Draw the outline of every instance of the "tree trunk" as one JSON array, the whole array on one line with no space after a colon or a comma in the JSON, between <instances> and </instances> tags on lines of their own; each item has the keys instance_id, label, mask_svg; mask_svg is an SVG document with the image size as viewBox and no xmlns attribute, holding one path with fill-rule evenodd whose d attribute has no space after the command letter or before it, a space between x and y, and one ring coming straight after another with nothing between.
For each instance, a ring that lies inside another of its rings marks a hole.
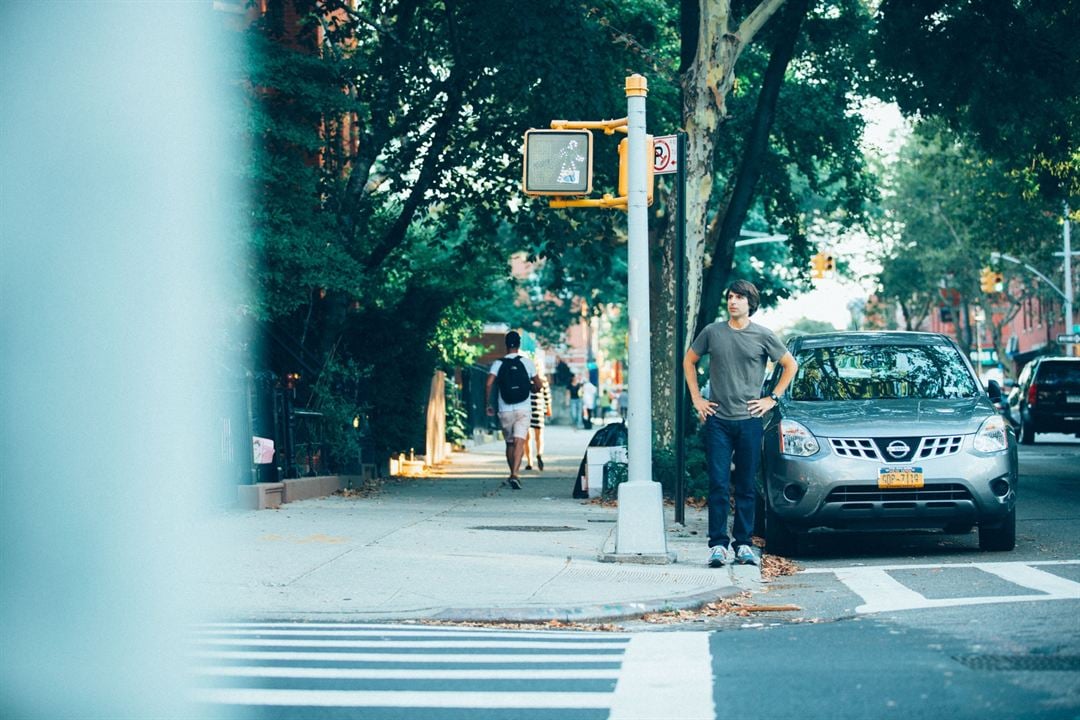
<instances>
[{"instance_id":1,"label":"tree trunk","mask_svg":"<svg viewBox=\"0 0 1080 720\"><path fill-rule=\"evenodd\" d=\"M973 334L971 325L970 308L970 304L965 296L960 302L960 311L956 319L955 326L957 337L957 341L965 357L970 357L972 344Z\"/></svg>"},{"instance_id":2,"label":"tree trunk","mask_svg":"<svg viewBox=\"0 0 1080 720\"><path fill-rule=\"evenodd\" d=\"M687 324L687 336L691 338L700 307L704 273L708 265L718 260L730 263L730 258L709 258L707 244L710 224L718 227L725 213L723 208L709 221L708 214L714 186L713 176L717 130L726 117L726 97L734 83L736 62L743 48L750 43L763 25L785 0L762 0L732 34L730 30L730 0L700 0L697 38L683 37L683 59L694 58L684 70L682 79L684 127L688 137L687 149L686 244L688 314L681 320Z\"/></svg>"},{"instance_id":3,"label":"tree trunk","mask_svg":"<svg viewBox=\"0 0 1080 720\"><path fill-rule=\"evenodd\" d=\"M673 448L675 436L675 357L681 361L681 350L676 347L676 334L679 311L675 304L675 251L677 227L674 221L678 188L666 182L661 188L650 232L650 335L652 409L654 449Z\"/></svg>"},{"instance_id":4,"label":"tree trunk","mask_svg":"<svg viewBox=\"0 0 1080 720\"><path fill-rule=\"evenodd\" d=\"M756 186L769 145L769 139L775 116L779 93L792 57L803 20L808 12L809 0L790 0L777 19L779 32L764 75L753 120L733 188L723 205L723 210L710 225L705 244L711 248L711 264L704 277L694 333L698 333L717 316L734 262L735 245L755 196Z\"/></svg>"},{"instance_id":5,"label":"tree trunk","mask_svg":"<svg viewBox=\"0 0 1080 720\"><path fill-rule=\"evenodd\" d=\"M685 323L687 342L692 341L701 302L704 268L711 263L722 269L724 281L731 268L734 238L727 253L712 255L717 233L728 211L725 206L713 217L711 232L705 227L712 194L716 134L726 115L726 97L734 82L734 67L740 53L770 16L783 4L784 0L763 0L739 26L737 33L729 32L730 0L684 0L682 4L682 79L684 127L687 135L686 190L686 225L687 311L680 317L675 305L674 248L676 239L674 221L674 191L666 194L651 237L652 257L650 285L652 376L652 411L655 448L670 448L674 445L675 395L675 363L680 362L686 348L676 348L676 321ZM748 198L736 225L736 240L753 192L775 105L775 92L772 99L759 102L752 139L764 128L760 152L745 162L746 178L741 175L736 187L745 188ZM799 19L805 14L806 0L798 0L804 7ZM791 60L789 47L783 67ZM782 84L782 69L775 81ZM763 86L763 99L769 94Z\"/></svg>"}]
</instances>

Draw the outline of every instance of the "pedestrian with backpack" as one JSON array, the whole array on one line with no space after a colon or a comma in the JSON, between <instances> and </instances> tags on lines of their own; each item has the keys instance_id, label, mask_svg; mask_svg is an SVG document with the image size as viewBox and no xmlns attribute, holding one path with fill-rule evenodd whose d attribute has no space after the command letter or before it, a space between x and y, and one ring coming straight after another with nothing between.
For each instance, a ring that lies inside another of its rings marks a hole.
<instances>
[{"instance_id":1,"label":"pedestrian with backpack","mask_svg":"<svg viewBox=\"0 0 1080 720\"><path fill-rule=\"evenodd\" d=\"M497 387L497 411L506 444L506 457L510 473L508 481L512 489L521 489L519 470L529 429L532 412L531 393L541 390L541 381L531 360L520 353L521 336L517 331L509 331L505 337L506 355L492 364L485 386L485 403L488 415L495 415L496 409L492 402L492 390Z\"/></svg>"}]
</instances>

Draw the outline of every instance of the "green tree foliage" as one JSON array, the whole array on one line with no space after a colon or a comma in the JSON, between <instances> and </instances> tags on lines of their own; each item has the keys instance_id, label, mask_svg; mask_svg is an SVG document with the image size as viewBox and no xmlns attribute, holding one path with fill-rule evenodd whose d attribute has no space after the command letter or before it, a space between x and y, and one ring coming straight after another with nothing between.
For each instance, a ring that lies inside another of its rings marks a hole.
<instances>
[{"instance_id":1,"label":"green tree foliage","mask_svg":"<svg viewBox=\"0 0 1080 720\"><path fill-rule=\"evenodd\" d=\"M593 310L625 298L624 217L615 212L550 210L543 201L521 199L519 149L524 128L545 127L555 118L594 120L622 116L626 104L621 79L636 71L650 78L649 127L667 133L693 120L681 104L686 67L680 68L680 4L677 0L583 3L554 0L515 4L512 12L494 0L280 0L270 2L265 16L245 33L250 51L242 84L249 91L254 294L248 308L268 339L265 362L277 372L301 371L307 389L356 385L356 407L341 407L339 421L363 413L384 451L417 445L423 405L432 368L469 362L468 338L482 319L504 320L555 336L579 308L573 298L584 298ZM738 66L718 99L719 121L707 131L718 150L701 173L713 180L703 222L691 230L711 235L688 260L693 269L711 268L710 293L722 288L732 268L761 284L765 305L799 288L811 249L801 240L816 221L856 222L872 188L856 142L862 127L853 99L864 88L869 15L859 0L795 0L741 52ZM655 207L656 287L670 288L670 197L662 192ZM797 239L790 248L780 245L737 256L732 245L746 221L763 230L778 228ZM615 191L615 138L596 133L596 185L600 191ZM522 292L509 276L507 258L517 250L537 263ZM329 358L353 370L347 381L317 384ZM708 3L702 23L714 21L713 6L723 5L737 17L751 15L756 2ZM670 302L654 301L654 328L672 325ZM715 307L693 301L692 317L715 316ZM660 339L653 354L672 355L674 343ZM288 7L297 9L302 25L294 26Z\"/></svg>"},{"instance_id":2,"label":"green tree foliage","mask_svg":"<svg viewBox=\"0 0 1080 720\"><path fill-rule=\"evenodd\" d=\"M519 208L520 146L524 128L547 126L554 116L600 120L617 114L624 99L620 80L642 61L640 44L628 42L623 27L648 40L664 30L649 14L658 1L640 0L606 18L580 4L543 0L508 7L493 0L290 0L270 1L266 14L244 32L248 51L242 83L250 100L245 127L252 155L245 171L251 187L252 295L247 308L265 342L263 364L280 374L300 372L297 403L326 411L336 428L360 414L380 453L421 445L423 409L433 368L468 364L476 353L464 340L478 330L482 319L498 319L496 299L511 308L519 297L506 260L517 249L548 260L547 271L553 292L607 301L622 269L612 215L584 218L546 210L511 225ZM583 292L592 279L586 265L603 274L599 291ZM601 181L615 183L613 164Z\"/></svg>"},{"instance_id":3,"label":"green tree foliage","mask_svg":"<svg viewBox=\"0 0 1080 720\"><path fill-rule=\"evenodd\" d=\"M955 134L941 120L922 122L904 147L888 181L890 195L885 205L898 227L885 257L881 277L883 296L901 305L907 329L917 329L931 312L945 304L956 319L956 337L962 348L971 349L976 342L968 319L970 307L980 306L989 320L1000 357L1004 357L1000 328L1015 315L1028 292L1036 290L1014 265L1001 265L1007 287L1028 289L1024 293L1010 292L988 296L980 291L979 270L989 265L992 251L1018 256L1038 266L1050 267L1059 234L1054 204L1030 192L1030 175L1010 169L979 151L971 138Z\"/></svg>"},{"instance_id":4,"label":"green tree foliage","mask_svg":"<svg viewBox=\"0 0 1080 720\"><path fill-rule=\"evenodd\" d=\"M790 325L780 330L778 334L786 345L792 339L801 335L831 332L838 330L831 323L806 317L797 320Z\"/></svg>"},{"instance_id":5,"label":"green tree foliage","mask_svg":"<svg viewBox=\"0 0 1080 720\"><path fill-rule=\"evenodd\" d=\"M856 99L865 84L868 62L866 41L871 19L863 3L852 0L807 2L790 0L761 31L756 41L741 50L731 92L718 106L722 120L712 130L702 127L699 132L712 132L716 148L711 167L713 180L704 226L690 231L706 233L699 248L691 237L688 262L708 268L701 280L700 299L695 299L693 272L691 276L691 312L696 330L715 319L736 258L734 243L754 211L771 228L776 228L792 237L793 260L784 264L805 268L812 252L804 240L811 225L821 217L831 217L848 225L861 221L864 203L874 197L874 181L863 160L859 143L863 126ZM771 285L774 274L758 270L747 277L767 287L766 299L787 297L806 280L806 273ZM731 2L732 17L751 17L758 4ZM691 66L684 74L684 83L705 70ZM708 24L714 19L704 14L699 22ZM759 249L766 256L774 249Z\"/></svg>"},{"instance_id":6,"label":"green tree foliage","mask_svg":"<svg viewBox=\"0 0 1080 720\"><path fill-rule=\"evenodd\" d=\"M752 43L741 45L737 66L709 66L696 52L694 32L718 21L716 12L694 13L697 2L682 2L684 17L681 78L687 96L698 97L699 91L688 89L698 78L732 72L731 95L722 94L720 85L704 105L685 100L684 125L690 134L690 186L687 199L705 203L699 218L690 213L687 231L688 301L687 336L718 317L725 287L737 276L758 284L765 307L809 287L810 232L826 221L838 229L861 223L866 203L875 198L875 182L859 147L863 124L856 100L865 82L868 64L866 39L872 21L864 3L853 0L787 2L760 30ZM675 312L670 269L674 252L667 221L672 215L670 203L658 209L657 236L666 258L656 266L666 271L654 280L653 306L660 309L653 324L654 388L653 417L659 443L666 445L673 437L672 360L685 350L676 346L671 320ZM780 232L792 238L789 243L735 249L743 228ZM765 2L708 2L708 7L726 6L725 22L750 18ZM715 148L715 153L694 163L694 146Z\"/></svg>"},{"instance_id":7,"label":"green tree foliage","mask_svg":"<svg viewBox=\"0 0 1080 720\"><path fill-rule=\"evenodd\" d=\"M883 0L874 44L879 92L895 99L906 114L943 117L954 130L971 133L983 151L1011 169L1032 173L1039 193L1054 199L1080 194L1080 42L1080 4L1074 0L1017 0L1009 2L971 2L967 0Z\"/></svg>"}]
</instances>

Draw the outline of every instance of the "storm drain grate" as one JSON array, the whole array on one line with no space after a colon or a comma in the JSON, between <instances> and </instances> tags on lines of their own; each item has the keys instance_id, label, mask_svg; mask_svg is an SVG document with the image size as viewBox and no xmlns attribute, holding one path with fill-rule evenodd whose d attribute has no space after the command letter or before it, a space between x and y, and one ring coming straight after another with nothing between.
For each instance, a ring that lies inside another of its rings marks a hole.
<instances>
[{"instance_id":1,"label":"storm drain grate","mask_svg":"<svg viewBox=\"0 0 1080 720\"><path fill-rule=\"evenodd\" d=\"M570 526L519 525L481 525L468 528L474 530L487 530L513 532L557 532L580 531L584 529Z\"/></svg>"},{"instance_id":2,"label":"storm drain grate","mask_svg":"<svg viewBox=\"0 0 1080 720\"><path fill-rule=\"evenodd\" d=\"M1080 671L1080 655L963 655L954 657L953 659L974 670L1005 671L1053 671L1076 672Z\"/></svg>"}]
</instances>

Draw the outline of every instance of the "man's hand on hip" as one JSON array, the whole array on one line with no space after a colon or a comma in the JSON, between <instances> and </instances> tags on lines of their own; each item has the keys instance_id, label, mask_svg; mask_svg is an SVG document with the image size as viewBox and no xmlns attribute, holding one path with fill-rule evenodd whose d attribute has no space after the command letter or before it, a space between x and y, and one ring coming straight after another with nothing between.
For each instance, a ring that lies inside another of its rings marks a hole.
<instances>
[{"instance_id":1,"label":"man's hand on hip","mask_svg":"<svg viewBox=\"0 0 1080 720\"><path fill-rule=\"evenodd\" d=\"M704 422L708 416L714 415L718 404L707 400L700 398L693 401L696 410L701 421Z\"/></svg>"}]
</instances>

